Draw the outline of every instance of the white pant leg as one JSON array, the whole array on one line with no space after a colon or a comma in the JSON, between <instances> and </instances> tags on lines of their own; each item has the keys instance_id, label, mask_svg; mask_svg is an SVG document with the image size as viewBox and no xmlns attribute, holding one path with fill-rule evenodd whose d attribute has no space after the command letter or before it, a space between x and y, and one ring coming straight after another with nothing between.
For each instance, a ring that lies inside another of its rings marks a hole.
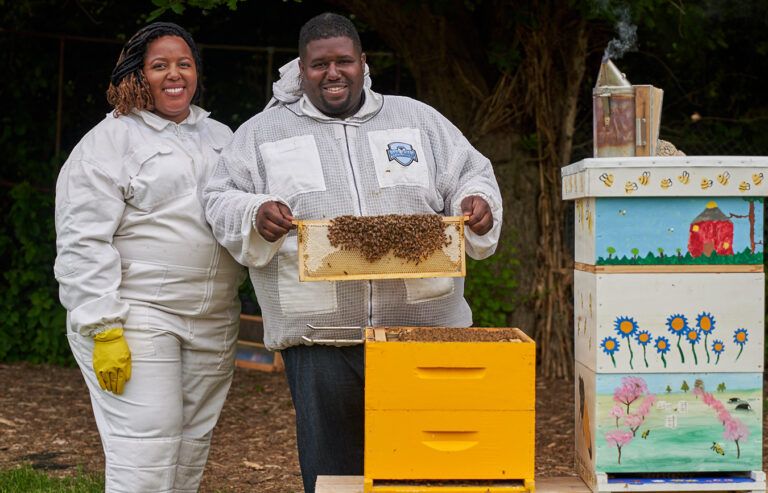
<instances>
[{"instance_id":1,"label":"white pant leg","mask_svg":"<svg viewBox=\"0 0 768 493\"><path fill-rule=\"evenodd\" d=\"M181 340L173 333L186 331L186 327L168 327L169 320L162 320L162 329L152 315L158 310L142 306L132 306L124 328L124 335L132 354L132 374L121 396L100 389L92 367L93 339L69 332L69 342L89 389L94 413L104 449L106 462L106 491L112 493L164 493L172 491L181 438L183 398L181 384Z\"/></svg>"},{"instance_id":2,"label":"white pant leg","mask_svg":"<svg viewBox=\"0 0 768 493\"><path fill-rule=\"evenodd\" d=\"M173 491L179 493L190 493L198 490L206 463L213 429L219 416L232 381L238 328L238 313L233 313L202 319L198 318L190 320L190 332L182 350L182 383L184 395L182 437Z\"/></svg>"}]
</instances>

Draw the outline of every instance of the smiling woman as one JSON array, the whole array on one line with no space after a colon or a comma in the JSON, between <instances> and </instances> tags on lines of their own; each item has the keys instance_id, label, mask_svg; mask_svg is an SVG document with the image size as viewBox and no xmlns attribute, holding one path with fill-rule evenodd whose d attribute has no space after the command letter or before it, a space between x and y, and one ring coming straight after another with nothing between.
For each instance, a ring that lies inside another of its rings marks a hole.
<instances>
[{"instance_id":1,"label":"smiling woman","mask_svg":"<svg viewBox=\"0 0 768 493\"><path fill-rule=\"evenodd\" d=\"M180 124L190 113L190 105L199 101L202 91L201 77L202 63L197 46L189 33L172 23L155 23L141 30L127 42L112 73L106 99L114 108L114 116L127 115L133 111L149 110L166 119Z\"/></svg>"},{"instance_id":2,"label":"smiling woman","mask_svg":"<svg viewBox=\"0 0 768 493\"><path fill-rule=\"evenodd\" d=\"M67 338L90 393L105 455L107 492L198 491L206 461L212 432L232 380L240 308L237 293L244 270L217 244L206 221L197 191L213 171L221 151L232 137L228 127L207 117L209 113L191 103L200 95L200 60L195 43L187 31L172 23L154 23L143 28L127 42L112 73L107 97L115 109L79 141L59 174L56 191L57 256L54 268L62 304L67 310Z\"/></svg>"},{"instance_id":3,"label":"smiling woman","mask_svg":"<svg viewBox=\"0 0 768 493\"><path fill-rule=\"evenodd\" d=\"M197 86L197 77L196 64L190 47L182 38L175 36L162 36L148 45L142 72L149 83L150 90L153 100L153 112L166 119L179 123L189 115L191 101L196 92Z\"/></svg>"}]
</instances>

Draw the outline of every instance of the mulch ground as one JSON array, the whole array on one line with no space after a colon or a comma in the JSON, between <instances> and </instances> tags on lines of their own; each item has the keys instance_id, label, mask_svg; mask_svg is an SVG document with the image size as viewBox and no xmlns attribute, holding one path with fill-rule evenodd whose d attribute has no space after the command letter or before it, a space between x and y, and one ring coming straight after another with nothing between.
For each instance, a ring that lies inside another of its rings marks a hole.
<instances>
[{"instance_id":1,"label":"mulch ground","mask_svg":"<svg viewBox=\"0 0 768 493\"><path fill-rule=\"evenodd\" d=\"M26 464L54 475L71 475L79 469L100 473L104 467L101 447L84 382L78 369L25 364L0 364L0 470ZM293 407L284 374L238 369L219 422L214 432L213 443L200 492L236 492L289 493L302 491L296 450ZM573 385L571 381L539 379L536 384L536 477L574 476L573 459Z\"/></svg>"}]
</instances>

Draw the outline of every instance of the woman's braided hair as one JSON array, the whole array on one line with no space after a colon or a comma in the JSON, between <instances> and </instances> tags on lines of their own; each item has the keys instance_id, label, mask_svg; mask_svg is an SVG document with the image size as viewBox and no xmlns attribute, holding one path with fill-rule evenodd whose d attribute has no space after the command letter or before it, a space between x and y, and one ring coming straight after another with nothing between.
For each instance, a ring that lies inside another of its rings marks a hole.
<instances>
[{"instance_id":1,"label":"woman's braided hair","mask_svg":"<svg viewBox=\"0 0 768 493\"><path fill-rule=\"evenodd\" d=\"M196 91L192 99L193 104L200 100L202 89L202 64L199 51L191 35L183 28L173 23L165 22L157 22L146 26L133 35L123 47L116 65L112 72L109 86L107 90L107 100L114 109L113 113L115 117L129 113L134 109L153 109L154 103L149 86L144 76L143 71L144 59L148 45L157 38L165 36L177 36L183 39L190 48L195 62L197 75L197 84Z\"/></svg>"}]
</instances>

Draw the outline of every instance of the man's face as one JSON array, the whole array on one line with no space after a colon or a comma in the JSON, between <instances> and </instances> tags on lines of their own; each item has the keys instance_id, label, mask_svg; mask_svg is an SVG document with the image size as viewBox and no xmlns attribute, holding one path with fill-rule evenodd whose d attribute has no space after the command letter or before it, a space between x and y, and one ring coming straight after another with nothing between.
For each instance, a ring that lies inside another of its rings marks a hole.
<instances>
[{"instance_id":1,"label":"man's face","mask_svg":"<svg viewBox=\"0 0 768 493\"><path fill-rule=\"evenodd\" d=\"M352 40L346 36L309 41L305 48L305 52L299 63L302 79L302 89L314 106L326 115L338 118L346 118L356 113L359 108L362 95L364 75L365 55L356 49Z\"/></svg>"}]
</instances>

